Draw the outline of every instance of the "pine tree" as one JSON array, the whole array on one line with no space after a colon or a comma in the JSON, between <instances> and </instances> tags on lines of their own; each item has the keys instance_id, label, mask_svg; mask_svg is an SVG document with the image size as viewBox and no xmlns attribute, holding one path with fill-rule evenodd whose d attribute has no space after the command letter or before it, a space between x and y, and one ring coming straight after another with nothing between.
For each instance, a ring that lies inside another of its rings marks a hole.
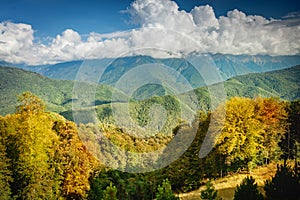
<instances>
[{"instance_id":1,"label":"pine tree","mask_svg":"<svg viewBox=\"0 0 300 200\"><path fill-rule=\"evenodd\" d=\"M300 189L299 175L297 171L296 173L297 168L296 170L297 164L294 171L291 167L290 167L286 165L286 161L283 165L277 166L277 171L275 175L271 180L267 180L264 188L266 192L267 199L278 200L297 200L300 198L299 187Z\"/></svg>"},{"instance_id":2,"label":"pine tree","mask_svg":"<svg viewBox=\"0 0 300 200\"><path fill-rule=\"evenodd\" d=\"M179 198L174 195L172 190L170 182L169 183L168 179L167 179L163 180L163 181L162 185L159 185L157 189L156 198L158 200L178 200Z\"/></svg>"},{"instance_id":3,"label":"pine tree","mask_svg":"<svg viewBox=\"0 0 300 200\"><path fill-rule=\"evenodd\" d=\"M110 183L109 187L108 185L105 191L104 192L104 196L103 200L117 200L117 188Z\"/></svg>"},{"instance_id":4,"label":"pine tree","mask_svg":"<svg viewBox=\"0 0 300 200\"><path fill-rule=\"evenodd\" d=\"M201 196L200 194L201 199L206 200L221 200L221 199L217 197L217 192L214 187L210 179L206 184L206 189L203 191L201 191Z\"/></svg>"},{"instance_id":5,"label":"pine tree","mask_svg":"<svg viewBox=\"0 0 300 200\"><path fill-rule=\"evenodd\" d=\"M257 185L254 180L253 177L246 177L242 182L237 188L234 195L234 200L262 200L263 198L262 194L258 191L258 189Z\"/></svg>"}]
</instances>

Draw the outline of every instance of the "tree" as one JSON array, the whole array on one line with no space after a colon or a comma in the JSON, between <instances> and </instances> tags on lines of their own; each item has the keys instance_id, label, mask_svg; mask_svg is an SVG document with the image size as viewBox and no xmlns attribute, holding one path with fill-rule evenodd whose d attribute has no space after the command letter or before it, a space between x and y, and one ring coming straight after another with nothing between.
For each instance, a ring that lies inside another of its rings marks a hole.
<instances>
[{"instance_id":1,"label":"tree","mask_svg":"<svg viewBox=\"0 0 300 200\"><path fill-rule=\"evenodd\" d=\"M299 177L297 166L297 164L294 169L294 170L290 167L286 165L285 161L283 165L278 165L277 167L277 171L275 175L271 180L267 180L264 188L266 192L267 199L278 200L298 200L300 197L299 190L300 186Z\"/></svg>"},{"instance_id":2,"label":"tree","mask_svg":"<svg viewBox=\"0 0 300 200\"><path fill-rule=\"evenodd\" d=\"M26 91L28 92L25 92L21 95L18 98L19 105L16 107L17 113L35 114L44 112L45 110L45 105L43 101L36 96L31 93L32 92Z\"/></svg>"},{"instance_id":3,"label":"tree","mask_svg":"<svg viewBox=\"0 0 300 200\"><path fill-rule=\"evenodd\" d=\"M295 100L297 101L293 101L288 104L288 130L283 141L280 143L280 147L284 150L284 159L296 159L300 157L300 107L300 100Z\"/></svg>"},{"instance_id":4,"label":"tree","mask_svg":"<svg viewBox=\"0 0 300 200\"><path fill-rule=\"evenodd\" d=\"M174 195L172 190L170 182L169 183L168 179L167 179L163 180L163 181L162 185L159 185L157 189L156 198L158 200L175 200L180 199Z\"/></svg>"},{"instance_id":5,"label":"tree","mask_svg":"<svg viewBox=\"0 0 300 200\"><path fill-rule=\"evenodd\" d=\"M246 98L235 97L226 102L226 117L224 125L222 129L222 133L217 139L217 143L216 147L218 152L226 157L225 164L236 170L236 169L241 168L251 169L255 163L260 147L261 133L263 130L263 126L261 122L256 118L255 105L254 101L252 99Z\"/></svg>"},{"instance_id":6,"label":"tree","mask_svg":"<svg viewBox=\"0 0 300 200\"><path fill-rule=\"evenodd\" d=\"M262 194L258 191L257 183L256 185L254 178L250 176L251 177L246 177L238 187L236 188L234 196L234 200L262 200L263 198Z\"/></svg>"},{"instance_id":7,"label":"tree","mask_svg":"<svg viewBox=\"0 0 300 200\"><path fill-rule=\"evenodd\" d=\"M9 160L7 157L6 153L6 149L5 145L7 141L5 137L6 137L6 134L4 130L5 126L4 125L4 117L3 119L0 115L0 187L0 200L6 200L10 199L11 192L10 188L10 184L12 181L11 173L10 168L11 167L10 164Z\"/></svg>"},{"instance_id":8,"label":"tree","mask_svg":"<svg viewBox=\"0 0 300 200\"><path fill-rule=\"evenodd\" d=\"M256 106L256 111L257 115L256 118L260 121L263 126L263 130L261 133L262 148L260 150L260 162L263 162L264 159L266 164L271 160L278 161L283 153L283 152L279 145L282 140L286 134L287 130L287 119L288 114L286 110L287 110L287 103L279 101L279 98L264 98L258 97L254 99Z\"/></svg>"},{"instance_id":9,"label":"tree","mask_svg":"<svg viewBox=\"0 0 300 200\"><path fill-rule=\"evenodd\" d=\"M81 199L86 196L86 192L89 188L89 176L96 161L87 151L85 147L78 137L78 133L75 124L66 120L58 114L45 112L45 107L43 102L35 96L28 92L19 97L20 103L15 114L0 118L0 183L2 188L0 191L6 191L4 195L8 194L7 184L11 182L10 186L13 199L60 199L64 198L75 199Z\"/></svg>"},{"instance_id":10,"label":"tree","mask_svg":"<svg viewBox=\"0 0 300 200\"><path fill-rule=\"evenodd\" d=\"M12 193L16 198L31 199L53 199L57 198L55 189L56 181L51 178L55 169L52 158L54 153L53 149L57 140L57 136L52 130L52 124L48 114L44 112L45 107L42 101L29 92L25 92L20 96L19 101L20 104L17 108L17 113L6 117L7 124L6 125L6 129L8 134L7 149L8 154L7 155L11 161L13 181L12 186Z\"/></svg>"},{"instance_id":11,"label":"tree","mask_svg":"<svg viewBox=\"0 0 300 200\"><path fill-rule=\"evenodd\" d=\"M201 191L201 196L200 194L201 199L206 200L221 200L221 199L217 197L217 192L214 187L210 179L206 184L206 189L203 191Z\"/></svg>"},{"instance_id":12,"label":"tree","mask_svg":"<svg viewBox=\"0 0 300 200\"><path fill-rule=\"evenodd\" d=\"M75 199L80 199L87 196L87 192L90 188L89 181L91 174L97 163L95 159L88 151L84 145L80 140L75 124L72 122L63 120L59 120L54 122L53 130L54 130L59 138L59 140L54 158L54 160L57 166L57 173L60 175L59 178L61 182L60 186L64 197Z\"/></svg>"},{"instance_id":13,"label":"tree","mask_svg":"<svg viewBox=\"0 0 300 200\"><path fill-rule=\"evenodd\" d=\"M282 150L279 146L280 141L283 139L286 132L287 122L286 104L275 98L262 98L258 97L254 99L246 98L234 97L226 102L226 117L224 126L219 128L223 131L217 139L216 137L216 149L218 153L225 157L225 164L227 165L229 170L236 170L240 168L244 168L250 170L258 164L268 163L269 160L278 160L282 154Z\"/></svg>"},{"instance_id":14,"label":"tree","mask_svg":"<svg viewBox=\"0 0 300 200\"><path fill-rule=\"evenodd\" d=\"M110 183L109 187L108 185L105 191L104 192L104 196L103 200L117 200L117 188Z\"/></svg>"}]
</instances>

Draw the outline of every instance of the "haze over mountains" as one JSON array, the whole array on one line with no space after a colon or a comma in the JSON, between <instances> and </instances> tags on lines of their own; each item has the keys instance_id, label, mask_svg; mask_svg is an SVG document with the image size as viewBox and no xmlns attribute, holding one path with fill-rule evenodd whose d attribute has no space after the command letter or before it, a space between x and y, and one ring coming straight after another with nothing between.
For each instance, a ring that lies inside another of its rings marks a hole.
<instances>
[{"instance_id":1,"label":"haze over mountains","mask_svg":"<svg viewBox=\"0 0 300 200\"><path fill-rule=\"evenodd\" d=\"M155 58L148 56L138 56L124 57L113 59L87 60L88 61L75 61L60 63L52 65L42 65L36 66L16 65L18 67L41 74L50 78L65 80L75 80L79 69L83 66L89 69L88 76L93 76L98 75L100 71L104 71L101 77L90 78L90 80L98 80L102 84L113 85L127 72L138 66L148 64L159 64L167 66L177 71L186 78L193 88L201 87L206 85L203 80L203 77L196 71L195 67L186 58L167 58L163 59L159 58ZM251 73L258 73L282 69L300 64L300 55L290 56L246 55L236 55L214 54L208 54L210 60L219 70L219 72L223 81L235 76ZM205 63L209 59L204 55L198 59L199 66L205 68L205 64L202 65L201 62ZM16 66L8 63L0 63L3 66Z\"/></svg>"}]
</instances>

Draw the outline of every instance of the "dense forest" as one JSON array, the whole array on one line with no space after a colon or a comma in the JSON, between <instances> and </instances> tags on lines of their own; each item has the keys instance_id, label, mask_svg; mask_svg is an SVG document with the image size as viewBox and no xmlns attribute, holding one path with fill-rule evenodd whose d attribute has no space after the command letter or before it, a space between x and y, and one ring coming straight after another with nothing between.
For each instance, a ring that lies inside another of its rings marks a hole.
<instances>
[{"instance_id":1,"label":"dense forest","mask_svg":"<svg viewBox=\"0 0 300 200\"><path fill-rule=\"evenodd\" d=\"M138 153L149 152L160 149L169 144L182 126L189 128L187 124L179 124L173 130L171 135L162 133L144 138L140 138L127 134L121 129L113 125L105 123L97 124L76 124L55 113L46 111L44 102L29 92L25 92L19 98L19 103L14 114L9 114L0 118L0 186L0 199L167 199L178 199L177 194L190 191L198 188L202 185L207 185L207 189L199 194L199 199L218 199L217 192L209 180L226 176L232 173L240 172L249 173L257 167L266 165L272 162L279 163L277 172L273 178L265 182L263 196L257 189L257 185L252 177L246 178L236 189L235 199L244 199L245 192L250 199L298 199L299 195L300 177L298 161L299 157L300 127L300 101L283 101L276 98L267 98L257 97L253 98L237 97L231 98L217 109L211 112L199 111L193 124L197 130L197 134L189 148L176 161L165 167L150 172L138 173L132 173L126 172L126 167L134 165L139 160L134 160L129 156L114 158L120 170L116 170L106 167L103 162L94 156L99 153L105 156L106 160L110 160L110 147L105 145L104 139L108 139L124 150ZM213 138L214 147L206 157L199 159L199 152L207 132L212 114L217 116L224 107L226 111L226 118L222 127L214 127L222 130L220 136Z\"/></svg>"}]
</instances>

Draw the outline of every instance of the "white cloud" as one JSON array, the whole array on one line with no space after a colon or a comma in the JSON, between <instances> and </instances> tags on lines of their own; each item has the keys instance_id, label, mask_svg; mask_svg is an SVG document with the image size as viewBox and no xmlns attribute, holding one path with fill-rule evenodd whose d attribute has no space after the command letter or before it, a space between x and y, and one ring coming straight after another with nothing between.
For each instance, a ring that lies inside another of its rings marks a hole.
<instances>
[{"instance_id":1,"label":"white cloud","mask_svg":"<svg viewBox=\"0 0 300 200\"><path fill-rule=\"evenodd\" d=\"M52 63L71 60L111 57L117 57L126 54L134 49L153 48L163 49L170 52L179 53L202 52L236 54L252 54L287 55L300 54L300 22L299 18L291 18L296 13L288 14L289 17L279 20L271 19L267 19L261 16L247 15L241 11L237 10L229 11L226 16L216 17L213 8L209 5L194 7L190 13L179 9L178 5L174 1L166 0L135 0L127 11L131 15L133 23L139 24L142 28L126 31L117 32L106 34L90 33L85 40L74 30L68 29L54 38L46 45L36 41L34 37L34 31L30 25L10 22L4 22L0 23L0 59L8 62L33 64ZM145 51L152 55L154 51Z\"/></svg>"}]
</instances>

